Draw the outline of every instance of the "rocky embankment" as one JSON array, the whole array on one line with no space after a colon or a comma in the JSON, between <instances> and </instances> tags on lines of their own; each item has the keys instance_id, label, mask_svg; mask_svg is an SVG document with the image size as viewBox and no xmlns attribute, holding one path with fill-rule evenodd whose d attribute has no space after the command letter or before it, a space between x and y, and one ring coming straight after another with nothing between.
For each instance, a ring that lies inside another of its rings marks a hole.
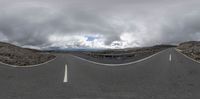
<instances>
[{"instance_id":1,"label":"rocky embankment","mask_svg":"<svg viewBox=\"0 0 200 99\"><path fill-rule=\"evenodd\" d=\"M190 42L185 42L178 45L180 46L176 47L184 54L196 60L200 61L200 41L188 41Z\"/></svg>"},{"instance_id":2,"label":"rocky embankment","mask_svg":"<svg viewBox=\"0 0 200 99\"><path fill-rule=\"evenodd\" d=\"M35 65L40 64L46 62L55 58L55 56L41 52L41 51L29 49L22 48L11 44L0 42L0 62L6 63L7 64L20 66Z\"/></svg>"}]
</instances>

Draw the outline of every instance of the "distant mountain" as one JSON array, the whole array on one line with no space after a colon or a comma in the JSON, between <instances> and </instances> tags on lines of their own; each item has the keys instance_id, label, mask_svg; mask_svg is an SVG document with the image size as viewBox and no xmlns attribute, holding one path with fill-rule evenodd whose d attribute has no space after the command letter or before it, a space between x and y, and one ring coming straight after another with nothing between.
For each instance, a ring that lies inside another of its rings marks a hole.
<instances>
[{"instance_id":1,"label":"distant mountain","mask_svg":"<svg viewBox=\"0 0 200 99\"><path fill-rule=\"evenodd\" d=\"M166 48L164 47L168 48L173 47L177 47L177 45L171 45L164 44L160 45L156 45L152 47L157 47Z\"/></svg>"},{"instance_id":2,"label":"distant mountain","mask_svg":"<svg viewBox=\"0 0 200 99\"><path fill-rule=\"evenodd\" d=\"M100 51L105 50L107 49L103 49L89 48L65 48L55 47L51 47L47 49L42 50L44 51L51 52L73 52L74 51L76 52L79 51L77 52L82 51Z\"/></svg>"},{"instance_id":3,"label":"distant mountain","mask_svg":"<svg viewBox=\"0 0 200 99\"><path fill-rule=\"evenodd\" d=\"M181 49L189 48L196 47L200 47L200 41L187 41L189 42L184 42L179 44L178 48Z\"/></svg>"}]
</instances>

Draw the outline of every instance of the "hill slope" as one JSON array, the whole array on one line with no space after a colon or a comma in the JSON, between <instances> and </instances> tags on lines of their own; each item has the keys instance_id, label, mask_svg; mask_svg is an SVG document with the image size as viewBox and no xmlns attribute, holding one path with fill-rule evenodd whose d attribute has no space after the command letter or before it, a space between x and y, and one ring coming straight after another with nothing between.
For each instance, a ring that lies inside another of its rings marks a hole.
<instances>
[{"instance_id":1,"label":"hill slope","mask_svg":"<svg viewBox=\"0 0 200 99\"><path fill-rule=\"evenodd\" d=\"M42 52L36 50L32 50L19 47L11 44L0 42L0 61L7 64L22 66L30 65L34 65L38 64L43 63L52 59L56 57L55 56L48 54L46 54Z\"/></svg>"},{"instance_id":2,"label":"hill slope","mask_svg":"<svg viewBox=\"0 0 200 99\"><path fill-rule=\"evenodd\" d=\"M176 48L180 49L183 54L185 54L190 57L196 60L199 60L200 62L200 41L188 41L190 42L186 42L179 44L180 45Z\"/></svg>"}]
</instances>

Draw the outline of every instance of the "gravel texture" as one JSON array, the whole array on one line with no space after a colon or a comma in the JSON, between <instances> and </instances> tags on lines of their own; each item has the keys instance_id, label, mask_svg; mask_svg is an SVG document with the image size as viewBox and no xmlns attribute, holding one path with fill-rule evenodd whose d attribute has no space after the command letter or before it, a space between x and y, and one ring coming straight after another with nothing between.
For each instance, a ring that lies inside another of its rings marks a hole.
<instances>
[{"instance_id":1,"label":"gravel texture","mask_svg":"<svg viewBox=\"0 0 200 99\"><path fill-rule=\"evenodd\" d=\"M200 61L200 41L188 41L190 42L185 42L178 45L180 46L176 47L180 50L181 50L182 53L196 60Z\"/></svg>"},{"instance_id":2,"label":"gravel texture","mask_svg":"<svg viewBox=\"0 0 200 99\"><path fill-rule=\"evenodd\" d=\"M45 53L37 50L29 49L22 48L17 46L6 43L0 42L0 61L7 64L20 66L35 65L40 64L46 62L55 58L55 56L48 54Z\"/></svg>"}]
</instances>

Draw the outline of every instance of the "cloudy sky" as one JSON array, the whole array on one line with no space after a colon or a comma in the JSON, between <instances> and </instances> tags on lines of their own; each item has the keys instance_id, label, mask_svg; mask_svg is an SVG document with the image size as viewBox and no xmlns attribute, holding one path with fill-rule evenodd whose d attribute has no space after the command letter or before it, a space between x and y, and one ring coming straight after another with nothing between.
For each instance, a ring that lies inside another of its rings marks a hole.
<instances>
[{"instance_id":1,"label":"cloudy sky","mask_svg":"<svg viewBox=\"0 0 200 99\"><path fill-rule=\"evenodd\" d=\"M55 47L66 48L123 48L132 47L149 46L157 44L176 44L184 41L195 40L200 40L200 0L0 0L0 41L12 43L25 47L40 48L42 49Z\"/></svg>"}]
</instances>

